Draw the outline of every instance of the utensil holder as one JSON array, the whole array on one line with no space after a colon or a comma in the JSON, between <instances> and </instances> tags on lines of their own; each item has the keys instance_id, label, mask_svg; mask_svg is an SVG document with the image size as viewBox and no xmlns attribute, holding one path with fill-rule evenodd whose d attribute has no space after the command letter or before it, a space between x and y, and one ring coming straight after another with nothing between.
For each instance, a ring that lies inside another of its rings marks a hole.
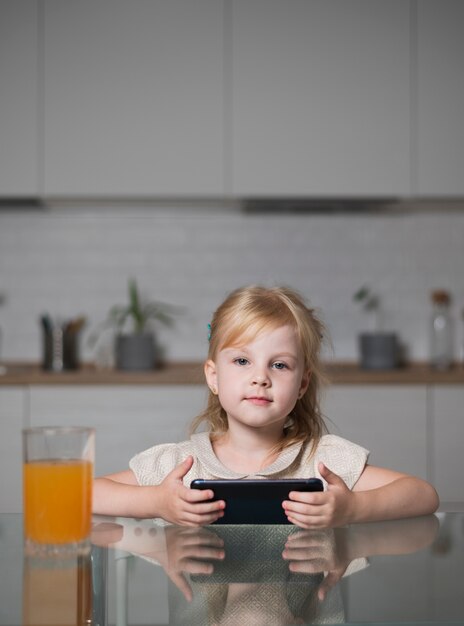
<instances>
[{"instance_id":1,"label":"utensil holder","mask_svg":"<svg viewBox=\"0 0 464 626\"><path fill-rule=\"evenodd\" d=\"M43 330L43 369L50 371L74 370L79 368L78 343L78 336L76 332L66 330L64 326L60 325L53 325L55 326Z\"/></svg>"}]
</instances>

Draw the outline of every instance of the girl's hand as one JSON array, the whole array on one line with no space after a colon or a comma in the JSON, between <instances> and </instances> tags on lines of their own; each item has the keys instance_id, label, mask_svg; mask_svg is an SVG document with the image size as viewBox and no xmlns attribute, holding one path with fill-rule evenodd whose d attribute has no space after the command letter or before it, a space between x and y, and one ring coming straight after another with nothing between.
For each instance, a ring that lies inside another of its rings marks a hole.
<instances>
[{"instance_id":1,"label":"girl's hand","mask_svg":"<svg viewBox=\"0 0 464 626\"><path fill-rule=\"evenodd\" d=\"M324 572L326 574L318 589L318 600L323 601L331 588L336 585L345 572L350 562L342 553L337 544L336 537L333 530L327 529L323 530L303 530L289 536L282 555L284 559L289 561L289 570L296 573L315 574Z\"/></svg>"},{"instance_id":2,"label":"girl's hand","mask_svg":"<svg viewBox=\"0 0 464 626\"><path fill-rule=\"evenodd\" d=\"M211 575L214 571L214 564L210 561L218 561L223 560L225 556L223 540L213 532L202 528L182 528L174 526L166 526L165 533L167 549L165 561L161 563L167 575L183 594L187 601L191 601L193 597L192 589L184 573L193 574ZM156 557L161 560L159 556Z\"/></svg>"},{"instance_id":3,"label":"girl's hand","mask_svg":"<svg viewBox=\"0 0 464 626\"><path fill-rule=\"evenodd\" d=\"M157 488L157 514L165 520L174 524L190 526L202 526L211 524L224 515L225 501L208 502L214 495L212 490L197 490L184 487L182 480L191 468L193 464L193 456L189 457L170 472Z\"/></svg>"},{"instance_id":4,"label":"girl's hand","mask_svg":"<svg viewBox=\"0 0 464 626\"><path fill-rule=\"evenodd\" d=\"M93 545L107 547L119 542L123 538L124 532L124 527L120 524L112 522L98 522L92 525L91 534L91 541Z\"/></svg>"},{"instance_id":5,"label":"girl's hand","mask_svg":"<svg viewBox=\"0 0 464 626\"><path fill-rule=\"evenodd\" d=\"M302 528L331 528L345 525L351 521L354 509L355 495L346 485L340 477L328 469L323 463L319 463L318 469L321 475L328 483L328 489L323 492L290 492L289 499L282 503L284 509L290 522Z\"/></svg>"}]
</instances>

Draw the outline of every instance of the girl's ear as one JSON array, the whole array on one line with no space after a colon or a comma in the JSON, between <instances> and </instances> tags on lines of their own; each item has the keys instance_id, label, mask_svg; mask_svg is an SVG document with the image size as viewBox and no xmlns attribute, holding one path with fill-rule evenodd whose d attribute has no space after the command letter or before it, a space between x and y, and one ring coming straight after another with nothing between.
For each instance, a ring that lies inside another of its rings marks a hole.
<instances>
[{"instance_id":1,"label":"girl's ear","mask_svg":"<svg viewBox=\"0 0 464 626\"><path fill-rule=\"evenodd\" d=\"M209 359L205 362L204 370L206 381L208 386L215 395L217 394L217 377L216 366L213 360Z\"/></svg>"},{"instance_id":2,"label":"girl's ear","mask_svg":"<svg viewBox=\"0 0 464 626\"><path fill-rule=\"evenodd\" d=\"M305 394L308 388L311 376L311 370L307 370L307 371L303 373L298 396L299 399Z\"/></svg>"}]
</instances>

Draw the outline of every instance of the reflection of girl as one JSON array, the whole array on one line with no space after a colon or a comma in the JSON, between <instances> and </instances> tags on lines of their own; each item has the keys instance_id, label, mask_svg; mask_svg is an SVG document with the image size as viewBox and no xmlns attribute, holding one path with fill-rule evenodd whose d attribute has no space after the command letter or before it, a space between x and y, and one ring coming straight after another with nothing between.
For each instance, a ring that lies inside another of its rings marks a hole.
<instances>
[{"instance_id":1,"label":"reflection of girl","mask_svg":"<svg viewBox=\"0 0 464 626\"><path fill-rule=\"evenodd\" d=\"M225 560L210 560L215 569L208 574L192 574L189 581L190 591L189 604L171 587L170 592L170 615L172 624L202 624L226 626L239 624L260 625L312 623L316 615L325 614L343 613L338 591L332 594L331 599L337 598L336 604L330 599L321 609L318 594L324 579L323 569L307 574L291 574L288 562L281 558L286 545L296 529L289 526L260 526L234 525L218 527L210 531L223 539ZM300 531L317 534L310 550L328 556L335 551L334 530L326 529L319 531ZM330 619L330 623L337 623L337 619Z\"/></svg>"},{"instance_id":2,"label":"reflection of girl","mask_svg":"<svg viewBox=\"0 0 464 626\"><path fill-rule=\"evenodd\" d=\"M334 527L354 522L405 517L433 512L438 506L437 493L427 482L392 470L367 465L367 450L338 437L324 434L324 425L319 406L319 395L322 378L319 354L324 328L314 313L293 290L283 288L248 287L232 293L218 309L212 318L209 351L204 371L210 391L207 410L194 421L194 428L206 421L209 431L193 435L189 441L155 446L135 456L130 463L131 469L95 480L94 511L103 514L142 517L159 517L173 523L196 526L209 524L223 516L224 501L210 502L212 491L189 490L188 486L193 478L281 478L321 476L327 489L319 493L291 492L283 507L289 521L303 528Z\"/></svg>"},{"instance_id":3,"label":"reflection of girl","mask_svg":"<svg viewBox=\"0 0 464 626\"><path fill-rule=\"evenodd\" d=\"M439 530L438 518L431 515L394 521L352 525L345 528L316 530L298 530L291 526L220 526L212 528L187 528L173 525L159 526L148 521L120 519L118 524L100 523L93 529L92 541L98 545L109 545L142 556L144 560L161 565L172 583L169 587L170 622L178 626L196 624L234 624L337 623L344 623L344 611L338 582L342 576L350 575L366 567L368 556L406 554L422 550L433 542Z\"/></svg>"},{"instance_id":4,"label":"reflection of girl","mask_svg":"<svg viewBox=\"0 0 464 626\"><path fill-rule=\"evenodd\" d=\"M322 622L343 623L343 608L340 595L336 592L337 601L331 601L321 611L317 601L316 584L301 581L284 583L232 583L228 585L217 585L205 583L194 587L195 607L183 604L184 614L180 609L183 601L176 602L176 607L171 605L170 614L175 620L170 622L177 625L204 624L210 626L236 626L242 624L248 626L279 626L283 625L321 623L317 617L320 612L327 618L330 614L330 620L324 618Z\"/></svg>"}]
</instances>

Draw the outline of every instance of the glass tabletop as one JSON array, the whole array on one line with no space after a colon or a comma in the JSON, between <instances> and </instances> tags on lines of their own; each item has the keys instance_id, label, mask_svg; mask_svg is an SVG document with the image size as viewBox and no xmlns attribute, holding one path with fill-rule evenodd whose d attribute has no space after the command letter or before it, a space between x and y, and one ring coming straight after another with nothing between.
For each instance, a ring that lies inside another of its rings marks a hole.
<instances>
[{"instance_id":1,"label":"glass tabletop","mask_svg":"<svg viewBox=\"0 0 464 626\"><path fill-rule=\"evenodd\" d=\"M211 526L200 529L161 526L150 520L96 517L93 521L92 549L90 555L55 561L24 556L22 542L22 516L15 514L0 514L0 625L62 626L91 624L95 626L180 625L199 625L270 626L274 624L379 624L427 625L464 624L464 513L439 513L432 516L389 522L363 524L327 531L303 531L293 526Z\"/></svg>"}]
</instances>

